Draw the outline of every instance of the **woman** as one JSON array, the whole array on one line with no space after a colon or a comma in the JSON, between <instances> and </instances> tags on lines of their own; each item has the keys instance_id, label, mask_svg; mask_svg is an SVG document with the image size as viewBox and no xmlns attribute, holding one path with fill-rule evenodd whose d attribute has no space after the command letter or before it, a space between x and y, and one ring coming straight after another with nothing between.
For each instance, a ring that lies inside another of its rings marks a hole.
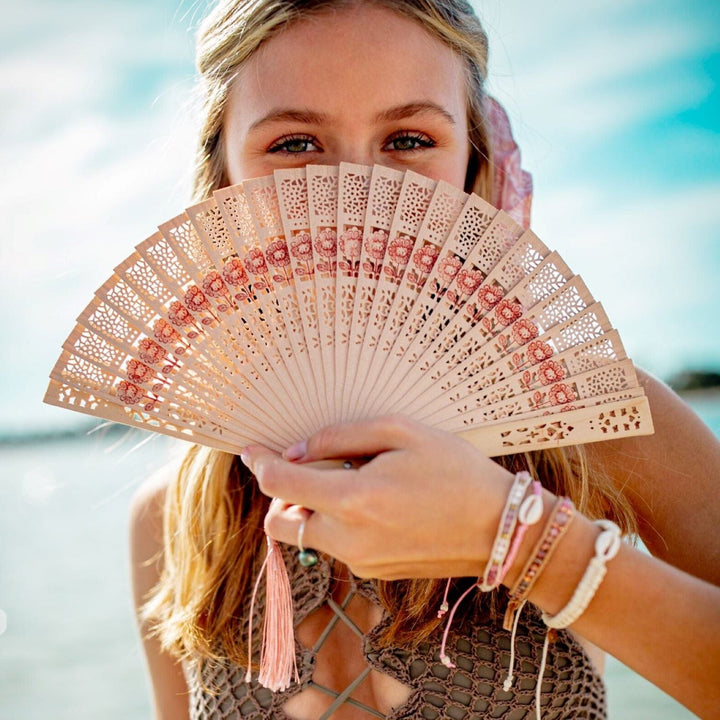
<instances>
[{"instance_id":1,"label":"woman","mask_svg":"<svg viewBox=\"0 0 720 720\"><path fill-rule=\"evenodd\" d=\"M610 652L703 717L712 717L720 705L716 678L720 669L720 541L714 527L719 503L711 485L720 468L720 447L708 429L661 383L642 375L654 416L656 435L505 459L500 466L457 438L400 418L383 418L329 428L287 449L283 458L259 446L241 450L258 483L230 455L193 447L180 470L148 482L136 496L132 517L133 577L158 718L319 717L332 708L332 717L532 717L536 684L545 717L604 717L600 648ZM468 4L454 0L284 2L226 0L206 22L200 34L199 61L206 101L196 185L198 199L219 187L280 168L345 161L409 168L499 201L484 88L486 39ZM501 591L467 599L451 629L445 666L438 659L445 618L436 617L448 576L450 604L483 575L515 471L524 469L543 482L543 519L532 527L502 583L510 589L519 578L559 495L569 495L579 510L529 595L532 606L518 613L514 644L501 619L508 593ZM263 552L263 521L266 531L285 547L295 597L298 642L312 649L340 604L349 625L335 624L320 650L298 656L300 682L273 694L245 675L250 594ZM591 559L598 531L591 519L610 516L628 532L637 530L659 561L623 546L594 597L570 631L561 631L543 663L541 658L545 627L539 613L553 616L566 606ZM301 568L290 550L300 543L325 554L315 568ZM329 458L362 458L356 469L320 470L306 463ZM520 656L515 687L502 688L512 648ZM364 678L352 692L353 703L336 703L320 686L339 694L357 677Z\"/></svg>"}]
</instances>

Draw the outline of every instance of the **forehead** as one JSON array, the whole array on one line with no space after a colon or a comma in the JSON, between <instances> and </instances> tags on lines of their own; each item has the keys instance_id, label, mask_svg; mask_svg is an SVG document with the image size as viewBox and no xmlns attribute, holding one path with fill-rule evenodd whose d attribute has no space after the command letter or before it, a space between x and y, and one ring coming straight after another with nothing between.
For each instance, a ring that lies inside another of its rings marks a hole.
<instances>
[{"instance_id":1,"label":"forehead","mask_svg":"<svg viewBox=\"0 0 720 720\"><path fill-rule=\"evenodd\" d=\"M266 41L241 69L231 91L242 95L241 105L253 104L257 110L291 107L321 106L330 114L340 105L347 106L348 101L361 112L371 112L402 103L428 100L444 105L463 106L465 102L465 74L462 59L445 43L422 27L419 21L374 4L360 3L349 7L329 10L299 20Z\"/></svg>"}]
</instances>

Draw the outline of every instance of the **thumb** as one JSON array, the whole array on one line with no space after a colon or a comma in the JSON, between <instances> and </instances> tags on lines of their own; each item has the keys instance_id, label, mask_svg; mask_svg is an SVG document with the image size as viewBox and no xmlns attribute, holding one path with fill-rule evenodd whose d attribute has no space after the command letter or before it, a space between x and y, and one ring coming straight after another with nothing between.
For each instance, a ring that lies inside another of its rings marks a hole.
<instances>
[{"instance_id":1,"label":"thumb","mask_svg":"<svg viewBox=\"0 0 720 720\"><path fill-rule=\"evenodd\" d=\"M383 417L328 426L322 429L307 439L297 443L284 451L283 458L297 462L309 462L326 459L371 456L392 450L404 449L414 444L424 428L418 423L402 416L387 416Z\"/></svg>"}]
</instances>

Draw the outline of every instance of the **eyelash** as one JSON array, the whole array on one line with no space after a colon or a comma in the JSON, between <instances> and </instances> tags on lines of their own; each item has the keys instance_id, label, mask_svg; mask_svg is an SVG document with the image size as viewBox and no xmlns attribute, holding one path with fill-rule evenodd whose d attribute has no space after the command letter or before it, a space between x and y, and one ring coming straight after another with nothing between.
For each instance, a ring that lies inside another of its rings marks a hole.
<instances>
[{"instance_id":1,"label":"eyelash","mask_svg":"<svg viewBox=\"0 0 720 720\"><path fill-rule=\"evenodd\" d=\"M402 130L395 133L388 138L383 145L383 150L390 152L414 152L421 149L432 148L436 146L435 141L425 134L418 131L406 131ZM290 155L295 155L311 151L306 147L311 144L317 149L321 149L317 140L312 135L295 134L281 137L269 147L266 152L276 154L282 153ZM413 141L413 147L403 149L390 146L400 140ZM306 146L302 150L290 150L289 145L302 143Z\"/></svg>"},{"instance_id":2,"label":"eyelash","mask_svg":"<svg viewBox=\"0 0 720 720\"><path fill-rule=\"evenodd\" d=\"M319 147L316 139L312 135L295 134L282 137L272 144L267 151L269 153L282 153L290 155L300 154L303 152L308 152L307 145L314 145ZM306 147L300 151L295 150L295 151L289 149L289 146L294 143L305 143Z\"/></svg>"},{"instance_id":3,"label":"eyelash","mask_svg":"<svg viewBox=\"0 0 720 720\"><path fill-rule=\"evenodd\" d=\"M436 146L435 141L425 134L418 131L399 131L388 138L382 148L394 152L412 152L421 149L432 148ZM405 149L393 148L387 146L399 140L410 140L414 141L414 147Z\"/></svg>"}]
</instances>

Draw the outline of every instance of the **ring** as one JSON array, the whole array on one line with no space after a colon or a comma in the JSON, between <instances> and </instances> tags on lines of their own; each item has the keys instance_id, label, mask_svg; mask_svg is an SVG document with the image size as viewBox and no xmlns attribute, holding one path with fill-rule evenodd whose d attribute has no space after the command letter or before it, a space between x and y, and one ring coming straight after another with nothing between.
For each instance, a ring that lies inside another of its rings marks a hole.
<instances>
[{"instance_id":1,"label":"ring","mask_svg":"<svg viewBox=\"0 0 720 720\"><path fill-rule=\"evenodd\" d=\"M303 547L303 541L307 519L312 515L312 511L307 515L305 515L301 521L298 531L297 541L298 551L297 557L300 564L304 567L311 567L317 564L319 560L317 552L311 549L307 549Z\"/></svg>"}]
</instances>

